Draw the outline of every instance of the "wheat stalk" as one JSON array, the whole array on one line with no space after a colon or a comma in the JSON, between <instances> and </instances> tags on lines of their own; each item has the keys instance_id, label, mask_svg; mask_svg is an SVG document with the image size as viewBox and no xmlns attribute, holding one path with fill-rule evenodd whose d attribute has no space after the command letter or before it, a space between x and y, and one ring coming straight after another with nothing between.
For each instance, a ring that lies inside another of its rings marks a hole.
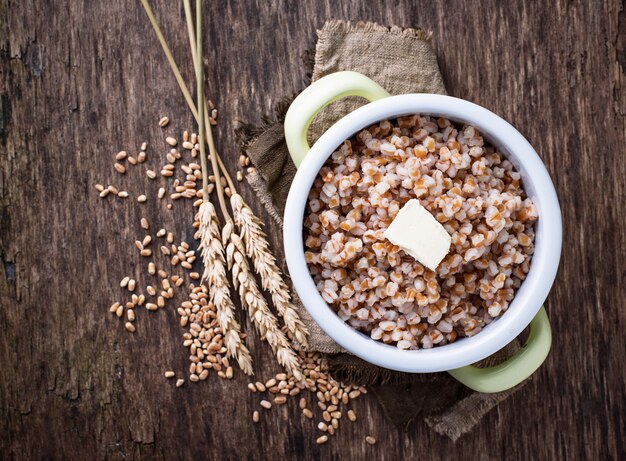
<instances>
[{"instance_id":1,"label":"wheat stalk","mask_svg":"<svg viewBox=\"0 0 626 461\"><path fill-rule=\"evenodd\" d=\"M204 265L204 271L202 277L202 282L207 282L209 289L209 298L216 306L218 322L222 331L227 352L230 357L235 357L243 371L249 375L253 374L251 357L249 351L241 339L240 326L234 317L235 307L231 299L229 286L225 267L224 250L220 236L219 223L215 208L208 200L207 183L207 171L205 147L205 134L208 134L212 165L216 176L219 203L229 226L230 218L227 212L217 166L215 151L210 128L207 133L205 129L205 114L203 84L202 51L201 30L202 32L201 0L196 0L196 56L194 62L199 63L195 67L197 86L198 119L200 152L203 182L203 202L200 207L198 214L199 227L197 235L200 239L200 247Z\"/></svg>"},{"instance_id":2,"label":"wheat stalk","mask_svg":"<svg viewBox=\"0 0 626 461\"><path fill-rule=\"evenodd\" d=\"M220 208L226 222L222 230L222 241L215 209L208 201L208 193L203 189L203 202L198 213L199 225L198 233L205 269L202 280L208 282L210 298L216 306L228 353L237 359L242 369L248 374L252 374L251 359L248 350L241 341L238 324L234 318L234 306L230 298L230 292L224 264L224 246L231 249L229 260L233 263L233 282L240 295L243 305L247 310L261 336L268 341L278 360L299 381L302 377L298 358L287 339L280 329L276 318L269 309L256 283L254 274L250 272L243 244L234 231L234 226L225 203L224 192L220 178L220 172L224 175L231 193L236 194L235 186L215 147L202 88L201 1L196 2L196 29L194 30L189 0L184 0L184 4L190 42L198 87L198 98L196 106L175 62L165 39L146 0L141 1L192 114L200 125L201 160L205 159L204 143L208 143L210 160L214 175ZM285 320L288 329L300 343L305 344L307 332L291 305L286 285L282 281L282 285L268 284L274 291L266 288L281 304L276 308ZM255 247L265 249L264 255L258 257L259 264L269 261L266 265L276 267L257 219L249 207L245 205L260 232L253 232L251 226L246 235L263 238ZM265 268L264 274L277 274L281 281L280 272ZM204 178L207 167L203 161L202 169Z\"/></svg>"},{"instance_id":3,"label":"wheat stalk","mask_svg":"<svg viewBox=\"0 0 626 461\"><path fill-rule=\"evenodd\" d=\"M204 266L204 271L202 277L202 282L208 284L209 294L209 299L216 306L218 322L222 331L228 356L235 358L244 372L249 375L253 374L251 357L249 351L241 339L240 332L240 326L234 317L235 307L231 299L228 280L225 266L224 249L220 235L219 224L215 208L211 202L205 200L201 205L196 219L200 224L195 238L200 238L200 248Z\"/></svg>"},{"instance_id":4,"label":"wheat stalk","mask_svg":"<svg viewBox=\"0 0 626 461\"><path fill-rule=\"evenodd\" d=\"M249 316L262 338L266 340L271 347L279 363L299 381L303 379L299 358L292 348L287 338L278 326L278 321L270 310L266 301L259 289L254 276L250 271L249 265L242 242L232 226L227 229L225 225L224 229L228 231L223 236L228 242L226 249L226 255L229 269L231 270L234 287L238 290L242 306L248 310Z\"/></svg>"},{"instance_id":5,"label":"wheat stalk","mask_svg":"<svg viewBox=\"0 0 626 461\"><path fill-rule=\"evenodd\" d=\"M260 276L263 289L271 295L273 304L284 321L288 331L304 348L308 345L308 331L302 322L291 301L289 290L277 265L275 257L271 253L261 221L252 211L239 194L234 193L230 200L235 222L238 227L245 246L246 255L252 260L256 273Z\"/></svg>"}]
</instances>

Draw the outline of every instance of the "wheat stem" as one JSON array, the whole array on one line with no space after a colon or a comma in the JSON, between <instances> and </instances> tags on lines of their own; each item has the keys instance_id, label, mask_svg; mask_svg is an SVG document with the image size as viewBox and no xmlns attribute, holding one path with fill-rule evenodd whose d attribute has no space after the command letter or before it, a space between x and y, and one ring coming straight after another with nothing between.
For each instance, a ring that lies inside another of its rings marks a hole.
<instances>
[{"instance_id":1,"label":"wheat stem","mask_svg":"<svg viewBox=\"0 0 626 461\"><path fill-rule=\"evenodd\" d=\"M195 34L192 15L190 5L190 0L184 0L184 7L192 57L194 68L197 68L198 64L196 45L194 38ZM217 157L218 163L222 173L226 179L230 188L233 193L236 191L235 185L232 179L215 148L213 144L213 151ZM205 98L203 111L204 113L205 125L207 133L209 133L210 139L209 144L212 144L212 128L209 121L208 111L207 106ZM210 147L211 156L213 154Z\"/></svg>"},{"instance_id":2,"label":"wheat stem","mask_svg":"<svg viewBox=\"0 0 626 461\"><path fill-rule=\"evenodd\" d=\"M209 201L208 186L208 179L206 159L205 134L205 114L203 110L200 110L198 115L199 137L200 153L203 187L203 201ZM196 18L197 24L197 41L196 45L197 55L196 60L194 60L194 64L197 62L202 63L202 47L201 32L202 28L201 11L201 1L197 0L197 14ZM203 76L203 70L202 65L195 65L195 69L197 84L197 95L198 107L204 107ZM185 9L187 13L189 0L185 0ZM218 194L219 192L219 184L218 186ZM189 20L190 15L187 16Z\"/></svg>"},{"instance_id":3,"label":"wheat stem","mask_svg":"<svg viewBox=\"0 0 626 461\"><path fill-rule=\"evenodd\" d=\"M199 116L197 108L181 74L180 70L175 61L165 38L155 18L152 10L147 0L141 0L143 6L165 54L168 62L186 102L190 109L195 120L199 122ZM204 104L204 125L209 146L209 151L214 153L217 158L218 165L213 167L216 178L219 173L216 166L220 166L229 185L234 185L221 159L214 146L211 126L209 122L208 113L206 109L206 104ZM222 193L219 207L226 211L225 217L230 218L225 206ZM221 183L219 180L216 186L218 190L218 199L220 196L220 191ZM194 44L192 50L197 49ZM193 32L193 23L191 26ZM206 192L202 192L207 195Z\"/></svg>"},{"instance_id":4,"label":"wheat stem","mask_svg":"<svg viewBox=\"0 0 626 461\"><path fill-rule=\"evenodd\" d=\"M221 180L219 167L217 161L217 154L210 124L204 121L208 119L206 106L203 93L203 80L202 37L202 18L201 14L202 0L196 0L196 59L194 63L196 74L198 80L197 84L199 92L197 110L198 114L200 130L203 134L206 128L207 139L201 138L201 157L203 162L206 162L206 154L204 150L204 142L207 141L209 146L210 159L215 177L218 198L221 210L226 222L232 221L226 205L224 195L224 189ZM190 34L194 31L190 29Z\"/></svg>"}]
</instances>

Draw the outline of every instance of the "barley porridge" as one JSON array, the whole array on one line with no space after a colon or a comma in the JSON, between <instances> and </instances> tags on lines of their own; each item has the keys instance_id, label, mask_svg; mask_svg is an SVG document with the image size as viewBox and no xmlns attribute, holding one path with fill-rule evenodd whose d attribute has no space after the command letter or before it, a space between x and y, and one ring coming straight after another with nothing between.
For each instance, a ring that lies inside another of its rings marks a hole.
<instances>
[{"instance_id":1,"label":"barley porridge","mask_svg":"<svg viewBox=\"0 0 626 461\"><path fill-rule=\"evenodd\" d=\"M402 349L428 348L453 342L460 337L472 336L506 311L517 289L528 273L534 246L534 225L538 217L536 208L523 189L520 176L510 161L485 142L476 128L469 126L458 127L446 119L414 115L378 123L364 130L342 144L331 156L320 171L310 192L305 213L304 234L305 256L310 272L322 297L345 322L375 339ZM414 197L440 222L451 236L450 251L433 273L387 240L383 234L403 205Z\"/></svg>"}]
</instances>

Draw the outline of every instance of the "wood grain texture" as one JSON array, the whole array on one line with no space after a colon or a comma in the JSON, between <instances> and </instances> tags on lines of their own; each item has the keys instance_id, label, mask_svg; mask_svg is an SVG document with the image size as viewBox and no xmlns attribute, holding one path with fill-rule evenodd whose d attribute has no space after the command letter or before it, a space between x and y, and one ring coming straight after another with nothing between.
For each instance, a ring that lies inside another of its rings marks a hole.
<instances>
[{"instance_id":1,"label":"wood grain texture","mask_svg":"<svg viewBox=\"0 0 626 461\"><path fill-rule=\"evenodd\" d=\"M117 283L127 273L144 280L145 264L130 247L142 232L138 221L145 215L154 226L173 228L182 239L192 240L190 203L168 210L154 199L141 206L135 200L100 200L93 187L98 182L117 184L135 195L144 192L155 195L158 185L137 173L120 178L111 167L116 150L137 151L144 139L150 143L148 166L157 167L165 150L157 120L165 113L173 120L166 134L194 126L139 3L116 0L81 2L0 0L0 371L0 459L290 459L503 459L617 459L626 455L625 405L626 251L625 212L626 78L626 12L619 0L600 2L399 1L390 6L360 0L301 2L276 1L206 2L207 91L221 111L216 143L233 172L239 152L233 133L238 121L259 122L278 100L301 90L305 75L300 59L328 17L430 28L448 93L479 103L499 114L521 130L539 152L553 178L561 200L565 235L561 269L547 305L554 333L553 352L530 384L486 416L474 431L455 444L415 422L405 433L388 427L375 400L370 395L355 402L359 423L343 425L332 442L318 448L314 423L303 420L294 404L263 415L260 425L251 424L251 412L258 408L258 397L250 394L241 372L232 383L213 378L201 384L177 389L163 378L164 369L186 370L187 357L173 308L150 315L139 311L138 332L131 336L106 309L123 294ZM182 6L159 0L151 3L187 79L193 76ZM255 339L249 342L262 379L277 371L267 347ZM280 229L268 228L274 249L280 254ZM270 224L248 187L242 193ZM380 441L374 448L363 441L368 433Z\"/></svg>"}]
</instances>

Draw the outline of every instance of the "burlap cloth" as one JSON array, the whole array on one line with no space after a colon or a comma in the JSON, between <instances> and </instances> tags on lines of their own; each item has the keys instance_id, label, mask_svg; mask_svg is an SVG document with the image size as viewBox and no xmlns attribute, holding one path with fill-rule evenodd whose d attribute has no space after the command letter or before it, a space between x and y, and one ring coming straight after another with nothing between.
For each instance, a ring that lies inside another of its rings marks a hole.
<instances>
[{"instance_id":1,"label":"burlap cloth","mask_svg":"<svg viewBox=\"0 0 626 461\"><path fill-rule=\"evenodd\" d=\"M309 349L329 354L329 362L335 378L348 382L365 385L378 397L385 414L394 425L405 428L416 416L421 416L432 429L455 440L473 428L487 412L522 386L497 394L484 394L471 391L445 373L423 374L411 374L395 372L369 364L346 352L322 331L296 298L298 312L311 332ZM312 51L305 53L304 60L313 81L333 72L351 70L367 75L392 94L417 93L446 93L429 36L424 30L383 27L373 23L351 23L332 19L319 31L314 56ZM243 148L257 170L248 174L247 179L272 217L281 225L285 201L296 170L286 147L283 128L284 115L292 98L288 94L261 126L242 125L238 131ZM331 125L346 114L363 104L364 100L353 97L334 102L320 113L311 125L309 136L311 144ZM497 355L484 360L480 365L493 365L519 348L518 342L514 341ZM309 82L303 82L303 89Z\"/></svg>"}]
</instances>

